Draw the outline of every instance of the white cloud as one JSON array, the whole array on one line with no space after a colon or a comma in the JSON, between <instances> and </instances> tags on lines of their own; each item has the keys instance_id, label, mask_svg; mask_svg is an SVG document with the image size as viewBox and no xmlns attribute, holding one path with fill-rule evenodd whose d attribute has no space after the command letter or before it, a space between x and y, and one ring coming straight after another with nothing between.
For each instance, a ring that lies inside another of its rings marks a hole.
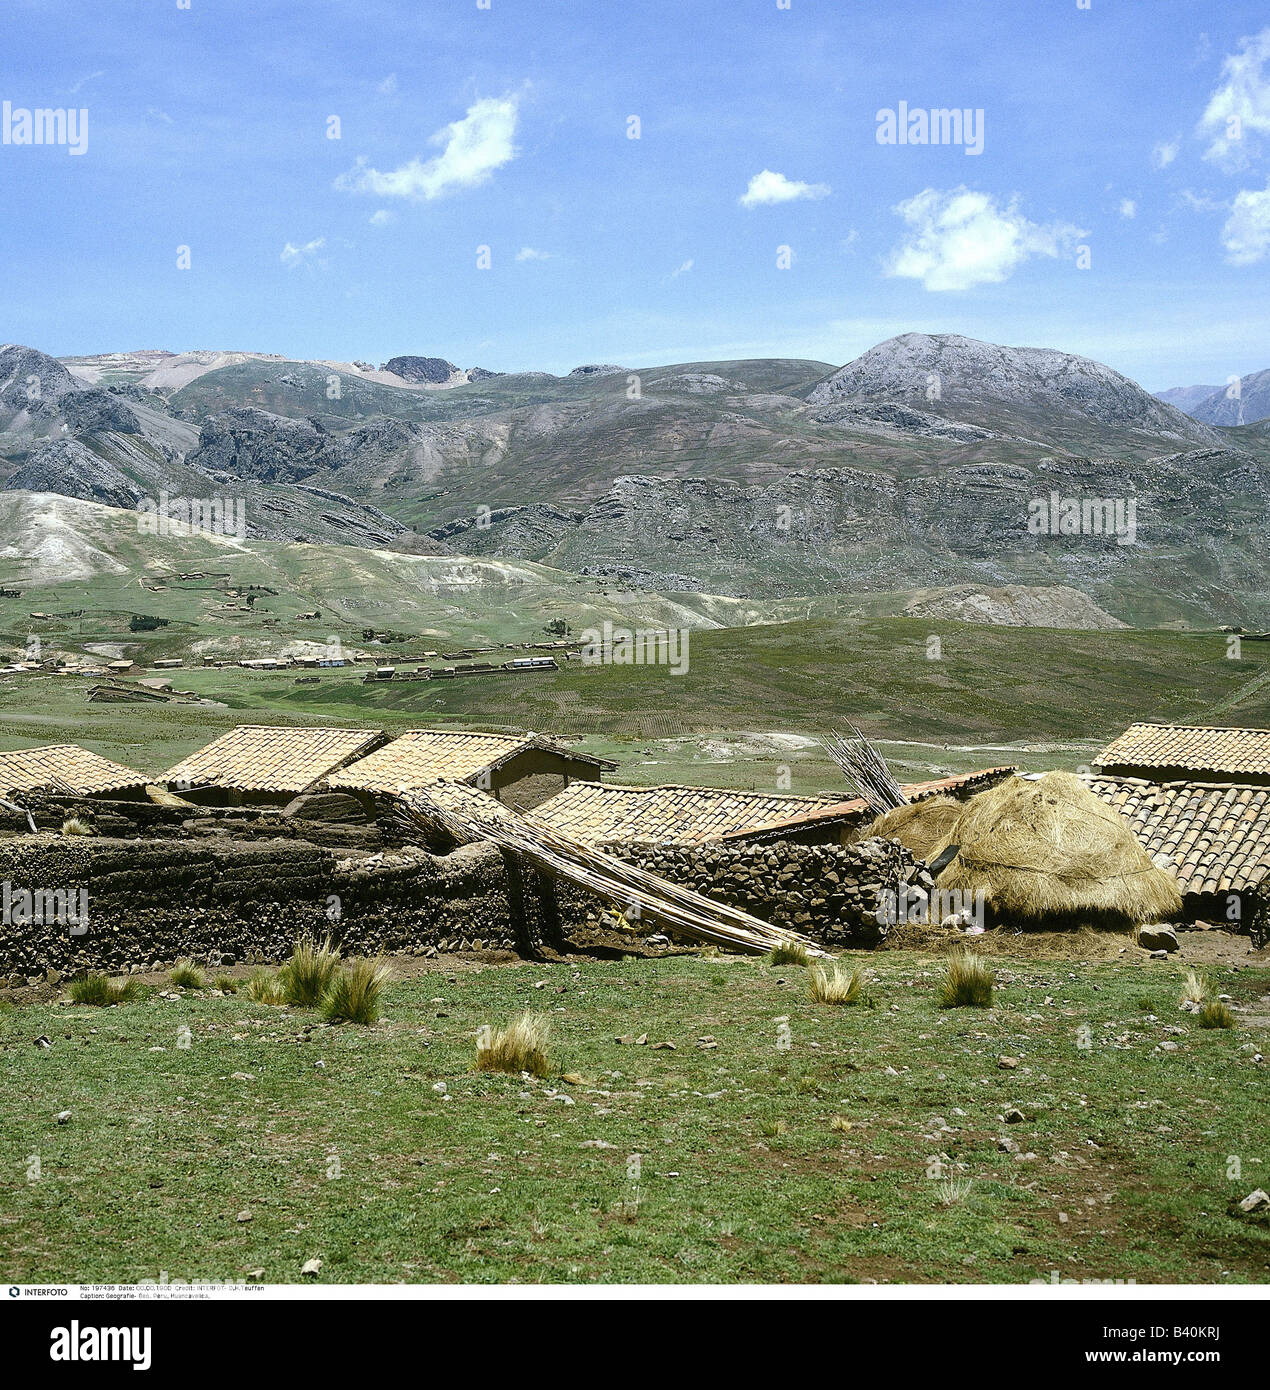
<instances>
[{"instance_id":1,"label":"white cloud","mask_svg":"<svg viewBox=\"0 0 1270 1390\"><path fill-rule=\"evenodd\" d=\"M1118 210L1121 217L1127 219L1132 219L1136 216L1137 208L1137 204L1133 199L1121 199Z\"/></svg>"},{"instance_id":2,"label":"white cloud","mask_svg":"<svg viewBox=\"0 0 1270 1390\"><path fill-rule=\"evenodd\" d=\"M551 254L547 252L528 246L524 246L516 253L515 260L519 262L544 261L551 258Z\"/></svg>"},{"instance_id":3,"label":"white cloud","mask_svg":"<svg viewBox=\"0 0 1270 1390\"><path fill-rule=\"evenodd\" d=\"M370 224L374 226L382 226L387 225L395 220L395 215L390 209L378 209L369 219Z\"/></svg>"},{"instance_id":4,"label":"white cloud","mask_svg":"<svg viewBox=\"0 0 1270 1390\"><path fill-rule=\"evenodd\" d=\"M400 197L417 201L430 200L486 183L494 171L512 160L517 152L513 143L518 113L518 96L482 99L470 107L462 119L451 123L431 137L430 143L441 147L441 153L425 162L416 157L394 170L382 172L359 160L356 168L336 179L336 187L346 191L369 193L381 197Z\"/></svg>"},{"instance_id":5,"label":"white cloud","mask_svg":"<svg viewBox=\"0 0 1270 1390\"><path fill-rule=\"evenodd\" d=\"M673 279L691 271L694 265L694 260L690 258L686 260L670 273L667 279Z\"/></svg>"},{"instance_id":6,"label":"white cloud","mask_svg":"<svg viewBox=\"0 0 1270 1390\"><path fill-rule=\"evenodd\" d=\"M1174 162L1179 152L1180 146L1180 141L1175 139L1171 141L1161 141L1156 143L1151 152L1151 162L1156 169L1164 169Z\"/></svg>"},{"instance_id":7,"label":"white cloud","mask_svg":"<svg viewBox=\"0 0 1270 1390\"><path fill-rule=\"evenodd\" d=\"M752 177L746 190L739 200L741 205L750 208L762 205L778 204L801 199L820 199L832 192L827 184L812 184L790 180L785 175L765 169Z\"/></svg>"},{"instance_id":8,"label":"white cloud","mask_svg":"<svg viewBox=\"0 0 1270 1390\"><path fill-rule=\"evenodd\" d=\"M326 242L324 236L314 239L300 246L290 242L285 244L280 256L281 262L289 267L293 267L305 264L314 264L321 249L325 246Z\"/></svg>"},{"instance_id":9,"label":"white cloud","mask_svg":"<svg viewBox=\"0 0 1270 1390\"><path fill-rule=\"evenodd\" d=\"M1005 281L1022 263L1034 256L1057 258L1088 233L1070 224L1039 225L1028 220L1019 210L1017 197L1000 206L992 195L972 191L963 187L947 192L929 188L893 208L909 226L908 238L893 251L884 269L889 276L919 279L929 291L964 290L980 284Z\"/></svg>"},{"instance_id":10,"label":"white cloud","mask_svg":"<svg viewBox=\"0 0 1270 1390\"><path fill-rule=\"evenodd\" d=\"M1221 238L1227 253L1227 260L1234 265L1249 265L1265 259L1270 253L1270 183L1264 191L1242 190L1236 195L1230 215L1222 229Z\"/></svg>"},{"instance_id":11,"label":"white cloud","mask_svg":"<svg viewBox=\"0 0 1270 1390\"><path fill-rule=\"evenodd\" d=\"M1270 28L1265 28L1258 35L1241 39L1238 52L1225 58L1222 69L1222 83L1212 94L1200 122L1200 131L1212 138L1204 157L1230 168L1244 167L1250 160L1249 136L1270 134L1270 74L1265 70L1270 58Z\"/></svg>"}]
</instances>

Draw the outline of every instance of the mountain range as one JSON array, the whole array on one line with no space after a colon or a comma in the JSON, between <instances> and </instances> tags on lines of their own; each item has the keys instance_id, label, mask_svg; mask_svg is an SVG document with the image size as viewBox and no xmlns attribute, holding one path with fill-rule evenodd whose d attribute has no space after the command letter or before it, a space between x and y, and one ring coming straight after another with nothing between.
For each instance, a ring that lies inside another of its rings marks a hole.
<instances>
[{"instance_id":1,"label":"mountain range","mask_svg":"<svg viewBox=\"0 0 1270 1390\"><path fill-rule=\"evenodd\" d=\"M842 366L797 358L685 363L649 368L587 363L566 375L460 368L446 358L402 354L383 363L302 361L253 352L145 350L56 359L28 346L0 347L0 488L131 509L168 497L241 499L250 538L424 554L516 559L651 591L775 599L838 593L949 594L966 614L1002 608L966 596L1021 586L1085 594L1110 623L1203 625L1270 621L1270 562L1260 541L1270 521L1270 429L1252 419L1270 392L1270 372L1245 377L1236 419L1216 401L1227 388L1184 388L1156 397L1108 366L1057 350L999 346L955 335L902 334ZM1134 500L1136 538L1032 534L1029 508L1050 497Z\"/></svg>"}]
</instances>

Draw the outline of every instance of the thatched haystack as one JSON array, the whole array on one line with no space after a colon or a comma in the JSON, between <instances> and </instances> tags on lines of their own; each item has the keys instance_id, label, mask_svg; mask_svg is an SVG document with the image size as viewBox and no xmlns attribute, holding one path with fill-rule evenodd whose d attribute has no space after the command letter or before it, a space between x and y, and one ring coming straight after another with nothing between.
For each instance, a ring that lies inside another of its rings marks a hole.
<instances>
[{"instance_id":1,"label":"thatched haystack","mask_svg":"<svg viewBox=\"0 0 1270 1390\"><path fill-rule=\"evenodd\" d=\"M950 842L953 828L966 808L966 804L948 796L935 796L892 809L880 816L861 832L860 838L880 837L896 840L920 859L929 863L941 848Z\"/></svg>"},{"instance_id":2,"label":"thatched haystack","mask_svg":"<svg viewBox=\"0 0 1270 1390\"><path fill-rule=\"evenodd\" d=\"M1183 912L1180 891L1172 875L1155 867L1135 838L1126 821L1096 798L1073 774L1052 771L1035 780L1013 777L969 799L945 842L960 845L959 854L938 877L937 887L968 892L984 889L986 914L995 922L1025 926L1094 926L1124 930L1144 923L1179 918Z\"/></svg>"}]
</instances>

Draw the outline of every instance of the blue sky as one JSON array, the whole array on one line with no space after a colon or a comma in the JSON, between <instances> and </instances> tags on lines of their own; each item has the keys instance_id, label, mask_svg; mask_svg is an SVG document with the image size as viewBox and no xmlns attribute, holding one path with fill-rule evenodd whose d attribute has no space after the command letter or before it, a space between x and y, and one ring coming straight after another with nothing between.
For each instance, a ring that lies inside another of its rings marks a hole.
<instances>
[{"instance_id":1,"label":"blue sky","mask_svg":"<svg viewBox=\"0 0 1270 1390\"><path fill-rule=\"evenodd\" d=\"M590 360L628 365L782 355L843 362L896 332L939 331L1088 353L1157 389L1270 368L1270 13L1262 1L962 0L642 0L325 0L6 0L0 35L6 62L0 97L14 108L87 108L86 150L0 143L6 337L62 355L136 347L225 347L378 363L401 352L445 356L462 366L563 371ZM984 147L878 144L878 111L982 108Z\"/></svg>"}]
</instances>

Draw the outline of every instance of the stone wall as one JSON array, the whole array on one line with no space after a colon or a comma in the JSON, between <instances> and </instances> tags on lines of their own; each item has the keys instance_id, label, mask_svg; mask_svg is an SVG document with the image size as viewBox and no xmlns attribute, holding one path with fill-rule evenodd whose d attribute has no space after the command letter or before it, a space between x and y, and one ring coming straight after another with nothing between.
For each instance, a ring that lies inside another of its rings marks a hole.
<instances>
[{"instance_id":1,"label":"stone wall","mask_svg":"<svg viewBox=\"0 0 1270 1390\"><path fill-rule=\"evenodd\" d=\"M833 948L874 946L885 937L887 928L878 918L885 893L896 893L903 883L930 892L934 881L913 855L896 841L872 838L849 846L800 844L781 841L772 844L736 843L677 846L612 846L609 852L685 887L781 927L792 929Z\"/></svg>"},{"instance_id":2,"label":"stone wall","mask_svg":"<svg viewBox=\"0 0 1270 1390\"><path fill-rule=\"evenodd\" d=\"M510 876L502 853L490 845L470 845L438 857L416 847L345 858L331 849L302 841L132 840L39 834L0 839L0 888L9 909L0 921L0 982L22 983L53 970L63 973L92 969L152 968L185 956L211 965L286 959L299 935L331 936L347 954L500 948L528 954L553 941L553 911L534 875ZM77 893L87 892L86 931L66 919L30 921L27 894Z\"/></svg>"}]
</instances>

